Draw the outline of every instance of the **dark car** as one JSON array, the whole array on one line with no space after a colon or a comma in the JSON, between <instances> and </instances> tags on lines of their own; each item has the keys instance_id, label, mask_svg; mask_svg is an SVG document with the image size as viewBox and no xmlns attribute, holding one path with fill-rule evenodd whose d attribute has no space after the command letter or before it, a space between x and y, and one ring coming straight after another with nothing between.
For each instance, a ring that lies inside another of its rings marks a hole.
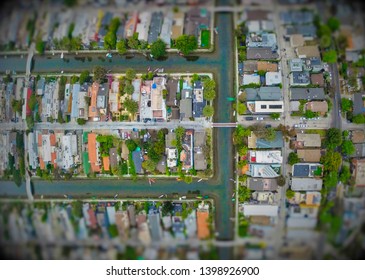
<instances>
[{"instance_id":1,"label":"dark car","mask_svg":"<svg viewBox=\"0 0 365 280\"><path fill-rule=\"evenodd\" d=\"M250 121L254 120L254 118L252 117L246 117L245 120Z\"/></svg>"}]
</instances>

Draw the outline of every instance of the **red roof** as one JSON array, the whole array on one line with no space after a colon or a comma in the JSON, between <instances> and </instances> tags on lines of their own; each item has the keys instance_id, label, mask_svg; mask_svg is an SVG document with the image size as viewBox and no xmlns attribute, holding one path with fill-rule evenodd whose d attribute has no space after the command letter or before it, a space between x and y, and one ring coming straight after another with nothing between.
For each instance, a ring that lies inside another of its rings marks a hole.
<instances>
[{"instance_id":1,"label":"red roof","mask_svg":"<svg viewBox=\"0 0 365 280\"><path fill-rule=\"evenodd\" d=\"M55 134L51 133L53 134L50 134L50 144L51 146L55 146L56 144L56 138Z\"/></svg>"},{"instance_id":2,"label":"red roof","mask_svg":"<svg viewBox=\"0 0 365 280\"><path fill-rule=\"evenodd\" d=\"M57 156L56 152L52 152L51 155L51 162L56 169L57 166L56 162Z\"/></svg>"},{"instance_id":3,"label":"red roof","mask_svg":"<svg viewBox=\"0 0 365 280\"><path fill-rule=\"evenodd\" d=\"M110 169L110 159L108 155L107 157L103 157L103 167L105 171L109 171Z\"/></svg>"},{"instance_id":4,"label":"red roof","mask_svg":"<svg viewBox=\"0 0 365 280\"><path fill-rule=\"evenodd\" d=\"M43 171L45 168L45 164L42 158L40 156L39 159L40 167Z\"/></svg>"},{"instance_id":5,"label":"red roof","mask_svg":"<svg viewBox=\"0 0 365 280\"><path fill-rule=\"evenodd\" d=\"M100 166L95 164L98 162L98 157L96 149L96 134L94 133L89 133L88 136L88 145L89 159L92 171L95 172L99 172L100 170Z\"/></svg>"},{"instance_id":6,"label":"red roof","mask_svg":"<svg viewBox=\"0 0 365 280\"><path fill-rule=\"evenodd\" d=\"M42 145L42 134L39 133L38 136L38 147L41 147Z\"/></svg>"}]
</instances>

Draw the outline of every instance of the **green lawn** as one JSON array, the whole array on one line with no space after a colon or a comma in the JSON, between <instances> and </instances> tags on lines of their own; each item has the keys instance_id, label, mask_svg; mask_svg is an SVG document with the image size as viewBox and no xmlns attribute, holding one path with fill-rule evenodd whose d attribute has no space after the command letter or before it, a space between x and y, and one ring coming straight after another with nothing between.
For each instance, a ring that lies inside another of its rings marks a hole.
<instances>
[{"instance_id":1,"label":"green lawn","mask_svg":"<svg viewBox=\"0 0 365 280\"><path fill-rule=\"evenodd\" d=\"M201 47L204 48L209 48L210 46L210 31L208 30L202 30L201 33Z\"/></svg>"}]
</instances>

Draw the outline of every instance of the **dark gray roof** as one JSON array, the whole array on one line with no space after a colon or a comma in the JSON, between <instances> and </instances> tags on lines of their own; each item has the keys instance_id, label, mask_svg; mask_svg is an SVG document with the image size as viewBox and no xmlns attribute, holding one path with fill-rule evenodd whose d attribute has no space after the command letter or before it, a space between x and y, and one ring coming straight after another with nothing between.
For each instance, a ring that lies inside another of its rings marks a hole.
<instances>
[{"instance_id":1,"label":"dark gray roof","mask_svg":"<svg viewBox=\"0 0 365 280\"><path fill-rule=\"evenodd\" d=\"M178 120L180 117L180 109L177 107L172 107L171 110L171 119Z\"/></svg>"},{"instance_id":2,"label":"dark gray roof","mask_svg":"<svg viewBox=\"0 0 365 280\"><path fill-rule=\"evenodd\" d=\"M107 83L103 83L105 84L101 84L99 87L98 94L96 95L101 96L107 96L109 92L109 84Z\"/></svg>"},{"instance_id":3,"label":"dark gray roof","mask_svg":"<svg viewBox=\"0 0 365 280\"><path fill-rule=\"evenodd\" d=\"M289 11L285 11L280 13L280 17L284 24L303 24L312 23L313 21L313 13L309 11L291 10Z\"/></svg>"},{"instance_id":4,"label":"dark gray roof","mask_svg":"<svg viewBox=\"0 0 365 280\"><path fill-rule=\"evenodd\" d=\"M157 210L150 209L148 215L148 219L151 232L151 236L154 241L159 241L161 237L161 233L160 222L159 214L157 211Z\"/></svg>"},{"instance_id":5,"label":"dark gray roof","mask_svg":"<svg viewBox=\"0 0 365 280\"><path fill-rule=\"evenodd\" d=\"M316 37L316 27L313 25L297 25L295 26L288 26L286 30L286 34L288 35L299 34L303 35L303 37Z\"/></svg>"},{"instance_id":6,"label":"dark gray roof","mask_svg":"<svg viewBox=\"0 0 365 280\"><path fill-rule=\"evenodd\" d=\"M324 100L325 98L325 96L323 88L291 88L291 100Z\"/></svg>"},{"instance_id":7,"label":"dark gray roof","mask_svg":"<svg viewBox=\"0 0 365 280\"><path fill-rule=\"evenodd\" d=\"M135 167L136 172L139 174L143 173L142 172L142 166L143 156L141 151L137 151L137 150L132 152L132 156Z\"/></svg>"},{"instance_id":8,"label":"dark gray roof","mask_svg":"<svg viewBox=\"0 0 365 280\"><path fill-rule=\"evenodd\" d=\"M117 148L112 148L109 150L110 162L111 168L112 168L116 167L118 163L117 158Z\"/></svg>"},{"instance_id":9,"label":"dark gray roof","mask_svg":"<svg viewBox=\"0 0 365 280\"><path fill-rule=\"evenodd\" d=\"M268 149L273 148L282 148L283 146L283 135L281 131L276 131L275 138L273 141L268 141L262 138L257 138L256 143L256 148Z\"/></svg>"},{"instance_id":10,"label":"dark gray roof","mask_svg":"<svg viewBox=\"0 0 365 280\"><path fill-rule=\"evenodd\" d=\"M363 95L365 99L365 93L364 92L360 93L355 93L354 95L354 99L353 114L355 115L360 114L364 114L365 112L364 102L365 102L362 98L363 98Z\"/></svg>"},{"instance_id":11,"label":"dark gray roof","mask_svg":"<svg viewBox=\"0 0 365 280\"><path fill-rule=\"evenodd\" d=\"M194 117L202 117L203 115L203 108L205 107L206 103L205 99L203 102L198 102L194 101L193 103L193 107Z\"/></svg>"},{"instance_id":12,"label":"dark gray roof","mask_svg":"<svg viewBox=\"0 0 365 280\"><path fill-rule=\"evenodd\" d=\"M271 60L272 59L278 59L279 56L276 50L273 51L271 48L263 48L255 47L253 48L249 48L248 47L246 56L248 60L252 59L255 60L259 60L263 59L263 60L267 59Z\"/></svg>"},{"instance_id":13,"label":"dark gray roof","mask_svg":"<svg viewBox=\"0 0 365 280\"><path fill-rule=\"evenodd\" d=\"M307 164L296 164L294 165L293 166L293 177L308 177L310 170L310 166Z\"/></svg>"},{"instance_id":14,"label":"dark gray roof","mask_svg":"<svg viewBox=\"0 0 365 280\"><path fill-rule=\"evenodd\" d=\"M161 31L163 19L163 13L161 12L154 12L153 14L152 12L151 22L149 30L148 39L148 43L150 44L156 41Z\"/></svg>"},{"instance_id":15,"label":"dark gray roof","mask_svg":"<svg viewBox=\"0 0 365 280\"><path fill-rule=\"evenodd\" d=\"M262 178L255 178L249 177L247 186L250 190L261 191L276 191L278 187L276 179Z\"/></svg>"},{"instance_id":16,"label":"dark gray roof","mask_svg":"<svg viewBox=\"0 0 365 280\"><path fill-rule=\"evenodd\" d=\"M194 89L203 89L203 86L202 81L198 80L199 81L195 81L194 84Z\"/></svg>"},{"instance_id":17,"label":"dark gray roof","mask_svg":"<svg viewBox=\"0 0 365 280\"><path fill-rule=\"evenodd\" d=\"M280 87L261 87L257 89L253 88L247 88L246 91L246 99L249 101L253 101L268 100L266 101L275 100L280 100L282 99L282 95Z\"/></svg>"},{"instance_id":18,"label":"dark gray roof","mask_svg":"<svg viewBox=\"0 0 365 280\"><path fill-rule=\"evenodd\" d=\"M295 84L299 84L306 85L310 83L310 76L309 72L301 71L299 72L292 72L293 81Z\"/></svg>"},{"instance_id":19,"label":"dark gray roof","mask_svg":"<svg viewBox=\"0 0 365 280\"><path fill-rule=\"evenodd\" d=\"M177 89L178 85L178 81L174 79L169 79L166 85L168 92L166 99L166 105L169 106L174 106L175 104Z\"/></svg>"}]
</instances>

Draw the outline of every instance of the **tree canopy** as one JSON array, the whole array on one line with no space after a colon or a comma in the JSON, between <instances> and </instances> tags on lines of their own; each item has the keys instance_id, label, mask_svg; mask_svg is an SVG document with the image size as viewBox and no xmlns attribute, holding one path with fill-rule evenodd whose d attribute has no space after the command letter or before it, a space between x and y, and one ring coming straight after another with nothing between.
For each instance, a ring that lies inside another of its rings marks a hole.
<instances>
[{"instance_id":1,"label":"tree canopy","mask_svg":"<svg viewBox=\"0 0 365 280\"><path fill-rule=\"evenodd\" d=\"M81 72L79 80L80 84L82 84L89 81L90 77L90 72L87 70L85 70Z\"/></svg>"},{"instance_id":2,"label":"tree canopy","mask_svg":"<svg viewBox=\"0 0 365 280\"><path fill-rule=\"evenodd\" d=\"M324 165L324 169L330 172L338 172L342 162L342 158L340 153L329 150L321 157L320 162Z\"/></svg>"},{"instance_id":3,"label":"tree canopy","mask_svg":"<svg viewBox=\"0 0 365 280\"><path fill-rule=\"evenodd\" d=\"M126 99L123 104L125 108L129 113L133 114L137 113L139 108L138 106L138 102L135 101L131 99Z\"/></svg>"},{"instance_id":4,"label":"tree canopy","mask_svg":"<svg viewBox=\"0 0 365 280\"><path fill-rule=\"evenodd\" d=\"M351 140L344 140L342 143L341 148L341 152L345 155L351 155L355 153L355 147Z\"/></svg>"},{"instance_id":5,"label":"tree canopy","mask_svg":"<svg viewBox=\"0 0 365 280\"><path fill-rule=\"evenodd\" d=\"M288 163L291 165L293 165L299 162L299 158L297 154L298 153L292 152L291 152L288 157Z\"/></svg>"},{"instance_id":6,"label":"tree canopy","mask_svg":"<svg viewBox=\"0 0 365 280\"><path fill-rule=\"evenodd\" d=\"M119 54L122 55L126 53L127 51L127 44L125 40L123 39L121 39L121 40L117 42L116 47Z\"/></svg>"},{"instance_id":7,"label":"tree canopy","mask_svg":"<svg viewBox=\"0 0 365 280\"><path fill-rule=\"evenodd\" d=\"M328 27L330 28L332 32L334 32L338 30L340 26L340 21L335 17L330 17L327 22Z\"/></svg>"},{"instance_id":8,"label":"tree canopy","mask_svg":"<svg viewBox=\"0 0 365 280\"><path fill-rule=\"evenodd\" d=\"M185 35L182 35L176 39L176 48L180 51L185 55L187 55L189 54L193 51L197 49L198 45L196 37L192 35L188 35L184 34Z\"/></svg>"},{"instance_id":9,"label":"tree canopy","mask_svg":"<svg viewBox=\"0 0 365 280\"><path fill-rule=\"evenodd\" d=\"M133 80L134 79L136 75L136 71L133 69L130 68L126 70L126 74L125 75L126 79L131 80Z\"/></svg>"},{"instance_id":10,"label":"tree canopy","mask_svg":"<svg viewBox=\"0 0 365 280\"><path fill-rule=\"evenodd\" d=\"M157 59L162 57L166 55L166 43L160 39L158 39L158 40L153 43L152 42L151 49L151 53L153 56L153 57Z\"/></svg>"},{"instance_id":11,"label":"tree canopy","mask_svg":"<svg viewBox=\"0 0 365 280\"><path fill-rule=\"evenodd\" d=\"M209 101L214 100L216 96L216 94L215 90L210 90L204 89L204 99L208 100Z\"/></svg>"},{"instance_id":12,"label":"tree canopy","mask_svg":"<svg viewBox=\"0 0 365 280\"><path fill-rule=\"evenodd\" d=\"M333 150L334 149L342 144L342 137L341 132L339 129L335 128L329 128L326 133L325 146L329 149Z\"/></svg>"},{"instance_id":13,"label":"tree canopy","mask_svg":"<svg viewBox=\"0 0 365 280\"><path fill-rule=\"evenodd\" d=\"M341 105L342 111L346 112L351 111L352 111L353 105L353 101L348 99L349 98L342 98L341 101Z\"/></svg>"},{"instance_id":14,"label":"tree canopy","mask_svg":"<svg viewBox=\"0 0 365 280\"><path fill-rule=\"evenodd\" d=\"M337 52L334 50L329 50L325 52L323 56L323 61L329 63L336 63L337 61Z\"/></svg>"},{"instance_id":15,"label":"tree canopy","mask_svg":"<svg viewBox=\"0 0 365 280\"><path fill-rule=\"evenodd\" d=\"M203 115L206 117L212 117L214 114L214 108L212 106L208 105L206 105L203 109Z\"/></svg>"},{"instance_id":16,"label":"tree canopy","mask_svg":"<svg viewBox=\"0 0 365 280\"><path fill-rule=\"evenodd\" d=\"M101 66L96 66L94 69L94 81L100 83L105 79L106 75L107 72L105 68Z\"/></svg>"}]
</instances>

